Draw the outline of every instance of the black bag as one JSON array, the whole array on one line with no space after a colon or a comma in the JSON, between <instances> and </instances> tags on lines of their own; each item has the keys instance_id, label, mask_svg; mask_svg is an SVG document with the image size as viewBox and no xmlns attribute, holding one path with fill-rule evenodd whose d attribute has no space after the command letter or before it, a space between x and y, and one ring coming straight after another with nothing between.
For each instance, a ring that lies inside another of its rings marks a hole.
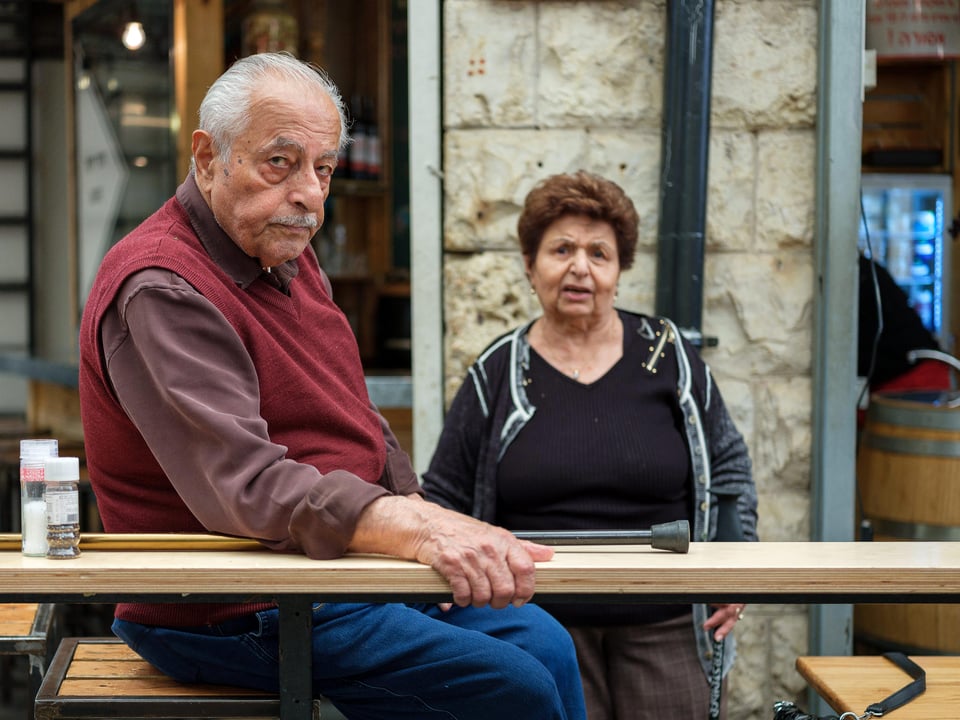
<instances>
[{"instance_id":1,"label":"black bag","mask_svg":"<svg viewBox=\"0 0 960 720\"><path fill-rule=\"evenodd\" d=\"M800 710L794 703L785 701L777 701L774 705L774 716L773 720L840 720L836 715L824 716L812 716ZM853 713L845 713L845 715L850 715Z\"/></svg>"},{"instance_id":2,"label":"black bag","mask_svg":"<svg viewBox=\"0 0 960 720\"><path fill-rule=\"evenodd\" d=\"M774 703L774 715L773 720L865 720L871 717L879 717L900 707L925 691L925 671L918 665L899 652L889 652L882 656L894 663L912 678L912 682L878 703L874 703L867 708L862 716L848 711L839 716L834 715L824 716L814 716L800 710L794 703L786 701L778 701Z\"/></svg>"}]
</instances>

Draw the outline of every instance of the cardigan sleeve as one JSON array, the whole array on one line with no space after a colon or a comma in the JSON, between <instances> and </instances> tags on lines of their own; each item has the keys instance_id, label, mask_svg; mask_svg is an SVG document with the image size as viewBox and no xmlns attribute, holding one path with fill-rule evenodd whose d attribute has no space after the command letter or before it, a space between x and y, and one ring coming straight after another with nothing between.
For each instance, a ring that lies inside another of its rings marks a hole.
<instances>
[{"instance_id":1,"label":"cardigan sleeve","mask_svg":"<svg viewBox=\"0 0 960 720\"><path fill-rule=\"evenodd\" d=\"M716 492L737 496L737 509L745 539L751 541L757 541L757 494L752 475L752 463L746 443L729 413L719 390L713 381L709 368L704 367L708 381L712 386L707 407L704 413L704 423L711 469L711 486Z\"/></svg>"},{"instance_id":2,"label":"cardigan sleeve","mask_svg":"<svg viewBox=\"0 0 960 720\"><path fill-rule=\"evenodd\" d=\"M683 348L689 361L692 375L694 394L701 416L710 470L710 487L718 495L737 496L737 510L744 538L749 541L757 541L757 512L758 498L752 474L752 463L745 440L731 417L719 388L716 384L709 367L689 341L683 338ZM716 531L717 503L711 501L711 540Z\"/></svg>"},{"instance_id":3,"label":"cardigan sleeve","mask_svg":"<svg viewBox=\"0 0 960 720\"><path fill-rule=\"evenodd\" d=\"M476 364L470 370L457 393L447 414L439 440L427 471L423 475L423 488L428 499L448 508L467 514L476 515L480 504L475 502L478 469L487 439L485 429L490 419L480 373Z\"/></svg>"}]
</instances>

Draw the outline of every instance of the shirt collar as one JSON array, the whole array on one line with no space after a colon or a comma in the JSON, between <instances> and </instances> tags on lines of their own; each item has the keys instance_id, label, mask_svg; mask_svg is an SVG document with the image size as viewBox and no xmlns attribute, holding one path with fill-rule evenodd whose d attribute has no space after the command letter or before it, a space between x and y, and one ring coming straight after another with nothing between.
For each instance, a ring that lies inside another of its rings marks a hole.
<instances>
[{"instance_id":1,"label":"shirt collar","mask_svg":"<svg viewBox=\"0 0 960 720\"><path fill-rule=\"evenodd\" d=\"M261 277L267 282L287 293L290 282L298 273L299 267L296 260L291 260L274 267L267 273L260 264L258 259L248 256L227 234L219 224L196 183L193 169L176 191L176 198L185 210L201 243L214 262L244 290Z\"/></svg>"}]
</instances>

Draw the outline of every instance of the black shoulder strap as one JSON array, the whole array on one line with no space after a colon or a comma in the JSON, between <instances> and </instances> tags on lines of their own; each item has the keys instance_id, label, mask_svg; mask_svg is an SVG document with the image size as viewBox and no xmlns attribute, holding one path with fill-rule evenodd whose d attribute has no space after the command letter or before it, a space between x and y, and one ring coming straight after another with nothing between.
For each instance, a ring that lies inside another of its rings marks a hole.
<instances>
[{"instance_id":1,"label":"black shoulder strap","mask_svg":"<svg viewBox=\"0 0 960 720\"><path fill-rule=\"evenodd\" d=\"M895 664L913 679L910 683L878 703L871 704L862 715L858 715L854 712L845 712L839 716L834 715L824 716L813 716L805 713L796 707L795 703L784 701L779 701L774 704L774 720L866 720L873 717L882 717L910 701L925 691L925 671L903 654L898 652L888 652L882 656Z\"/></svg>"},{"instance_id":2,"label":"black shoulder strap","mask_svg":"<svg viewBox=\"0 0 960 720\"><path fill-rule=\"evenodd\" d=\"M899 652L887 652L883 656L895 664L913 679L910 683L878 703L872 704L865 711L875 716L882 716L900 707L925 691L925 672L921 667Z\"/></svg>"}]
</instances>

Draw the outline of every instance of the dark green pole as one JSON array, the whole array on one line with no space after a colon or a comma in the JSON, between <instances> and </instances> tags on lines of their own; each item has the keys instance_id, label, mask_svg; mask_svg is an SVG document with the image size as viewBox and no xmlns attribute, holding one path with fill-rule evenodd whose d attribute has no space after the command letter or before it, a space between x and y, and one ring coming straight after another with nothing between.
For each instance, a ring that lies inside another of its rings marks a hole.
<instances>
[{"instance_id":1,"label":"dark green pole","mask_svg":"<svg viewBox=\"0 0 960 720\"><path fill-rule=\"evenodd\" d=\"M656 313L672 319L695 340L699 337L702 323L703 286L710 119L714 0L669 0L667 7L667 32L665 58L657 269L656 296Z\"/></svg>"}]
</instances>

